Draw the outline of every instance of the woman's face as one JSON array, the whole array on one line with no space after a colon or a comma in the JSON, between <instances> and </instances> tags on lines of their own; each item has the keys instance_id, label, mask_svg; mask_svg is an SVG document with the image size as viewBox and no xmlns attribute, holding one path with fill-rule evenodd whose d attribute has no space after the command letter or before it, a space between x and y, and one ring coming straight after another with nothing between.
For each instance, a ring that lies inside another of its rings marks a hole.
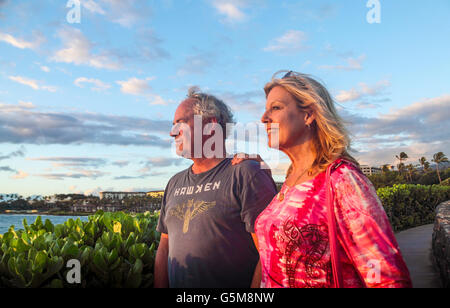
<instances>
[{"instance_id":1,"label":"woman's face","mask_svg":"<svg viewBox=\"0 0 450 308\"><path fill-rule=\"evenodd\" d=\"M269 141L269 147L273 148L288 149L303 142L306 136L309 136L309 130L307 125L312 123L313 118L299 108L294 97L282 87L277 86L272 89L267 97L266 106L266 110L261 119L261 121L265 124Z\"/></svg>"}]
</instances>

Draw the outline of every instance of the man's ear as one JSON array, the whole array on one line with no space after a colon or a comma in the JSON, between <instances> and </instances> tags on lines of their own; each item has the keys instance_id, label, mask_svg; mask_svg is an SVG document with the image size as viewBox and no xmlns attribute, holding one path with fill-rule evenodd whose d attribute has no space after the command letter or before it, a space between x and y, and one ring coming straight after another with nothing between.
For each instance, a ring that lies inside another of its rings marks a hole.
<instances>
[{"instance_id":1,"label":"man's ear","mask_svg":"<svg viewBox=\"0 0 450 308\"><path fill-rule=\"evenodd\" d=\"M205 125L213 123L214 124L218 124L218 122L216 118L214 117L207 119ZM210 128L210 129L206 134L210 135L212 134L213 126L217 126L216 125L212 125Z\"/></svg>"}]
</instances>

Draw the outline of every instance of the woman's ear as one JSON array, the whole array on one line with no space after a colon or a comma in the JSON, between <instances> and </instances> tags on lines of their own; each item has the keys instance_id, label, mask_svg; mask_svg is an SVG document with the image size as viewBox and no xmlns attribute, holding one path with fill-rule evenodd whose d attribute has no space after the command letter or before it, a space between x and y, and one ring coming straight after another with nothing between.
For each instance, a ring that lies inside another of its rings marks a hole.
<instances>
[{"instance_id":1,"label":"woman's ear","mask_svg":"<svg viewBox=\"0 0 450 308\"><path fill-rule=\"evenodd\" d=\"M312 124L315 120L315 115L311 112L307 111L309 112L305 112L305 118L304 116L305 125L308 126L312 125Z\"/></svg>"}]
</instances>

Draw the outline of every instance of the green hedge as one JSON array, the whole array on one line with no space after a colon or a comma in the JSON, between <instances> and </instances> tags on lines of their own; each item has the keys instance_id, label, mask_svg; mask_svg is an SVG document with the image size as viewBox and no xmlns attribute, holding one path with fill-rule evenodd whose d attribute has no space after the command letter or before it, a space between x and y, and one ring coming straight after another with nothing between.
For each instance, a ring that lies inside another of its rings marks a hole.
<instances>
[{"instance_id":1,"label":"green hedge","mask_svg":"<svg viewBox=\"0 0 450 308\"><path fill-rule=\"evenodd\" d=\"M12 226L8 232L0 236L0 287L17 287L21 288L32 287L130 287L152 287L154 259L159 241L159 233L155 230L159 213L146 213L133 216L121 212L113 213L105 213L99 211L86 222L70 219L63 224L54 225L47 219L44 223L39 216L34 223L29 226L25 218L23 222L24 229L16 231ZM78 259L81 264L81 284L69 284L66 279L67 273L72 269L67 267L67 262L71 259Z\"/></svg>"},{"instance_id":2,"label":"green hedge","mask_svg":"<svg viewBox=\"0 0 450 308\"><path fill-rule=\"evenodd\" d=\"M435 218L435 208L441 203L450 199L450 186L434 185L429 186L423 185L400 184L392 187L380 188L377 190L377 194L381 200L387 214L389 218L394 231L400 231L419 226L433 223Z\"/></svg>"},{"instance_id":3,"label":"green hedge","mask_svg":"<svg viewBox=\"0 0 450 308\"><path fill-rule=\"evenodd\" d=\"M65 224L53 225L48 219L43 222L40 216L30 226L24 218L23 229L16 231L12 226L5 235L0 235L0 287L134 287L153 287L153 266L160 235L156 230L159 213L147 213L134 216L121 212L115 213L104 213L100 211L85 221L69 219ZM450 187L439 185L430 186L402 184L378 189L377 193L381 200L394 230L399 231L434 222L436 206L450 198ZM66 266L70 259L78 259L81 264L81 284L68 284L66 277L71 268Z\"/></svg>"}]
</instances>

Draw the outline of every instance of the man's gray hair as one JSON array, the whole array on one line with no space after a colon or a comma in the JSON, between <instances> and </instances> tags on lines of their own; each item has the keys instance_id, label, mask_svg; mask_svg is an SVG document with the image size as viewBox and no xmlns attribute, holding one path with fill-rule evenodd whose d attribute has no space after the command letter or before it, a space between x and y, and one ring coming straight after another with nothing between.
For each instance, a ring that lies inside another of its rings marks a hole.
<instances>
[{"instance_id":1,"label":"man's gray hair","mask_svg":"<svg viewBox=\"0 0 450 308\"><path fill-rule=\"evenodd\" d=\"M227 123L235 123L233 114L231 110L223 101L212 95L202 93L198 87L190 87L188 91L188 98L196 99L194 100L196 101L193 106L194 115L200 115L207 119L215 118L219 124L222 128L224 133L224 137L228 136L227 126L226 128Z\"/></svg>"}]
</instances>

